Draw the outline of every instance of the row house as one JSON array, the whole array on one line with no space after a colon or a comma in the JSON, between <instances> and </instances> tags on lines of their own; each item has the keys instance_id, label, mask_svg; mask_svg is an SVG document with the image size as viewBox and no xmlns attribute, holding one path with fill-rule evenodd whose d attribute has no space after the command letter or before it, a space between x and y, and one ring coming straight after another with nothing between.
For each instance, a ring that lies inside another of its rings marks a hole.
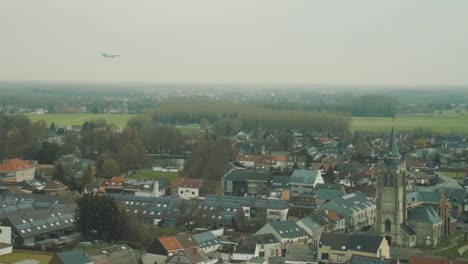
<instances>
[{"instance_id":1,"label":"row house","mask_svg":"<svg viewBox=\"0 0 468 264\"><path fill-rule=\"evenodd\" d=\"M282 252L281 241L276 237L272 234L258 234L249 236L245 237L242 237L238 245L235 250L232 254L231 261L240 261L244 262L258 257L262 258L266 258L282 256Z\"/></svg>"},{"instance_id":2,"label":"row house","mask_svg":"<svg viewBox=\"0 0 468 264\"><path fill-rule=\"evenodd\" d=\"M252 171L240 169L233 169L222 177L224 195L233 196L262 196L266 197L268 193L267 187L269 182L271 178L271 173L267 172L262 172Z\"/></svg>"},{"instance_id":3,"label":"row house","mask_svg":"<svg viewBox=\"0 0 468 264\"><path fill-rule=\"evenodd\" d=\"M331 211L330 212L322 210L317 210L311 214L307 217L301 219L296 223L305 230L311 238L312 245L317 245L320 238L322 232L339 232L344 231L344 218L339 217L335 212Z\"/></svg>"},{"instance_id":4,"label":"row house","mask_svg":"<svg viewBox=\"0 0 468 264\"><path fill-rule=\"evenodd\" d=\"M390 248L385 238L379 235L365 234L347 234L327 233L323 233L319 241L317 259L321 263L344 263L349 260L354 256L358 256L382 259L390 259Z\"/></svg>"},{"instance_id":5,"label":"row house","mask_svg":"<svg viewBox=\"0 0 468 264\"><path fill-rule=\"evenodd\" d=\"M323 178L320 171L316 170L300 170L298 169L293 171L293 173L290 178L289 185L291 192L291 197L313 197L314 190L317 184L323 184L324 182Z\"/></svg>"},{"instance_id":6,"label":"row house","mask_svg":"<svg viewBox=\"0 0 468 264\"><path fill-rule=\"evenodd\" d=\"M358 191L353 193L343 196L336 198L321 206L321 209L329 210L330 211L334 211L338 214L345 219L346 227L346 232L354 232L359 231L366 227L373 225L375 223L376 211L376 206L374 202L364 194Z\"/></svg>"},{"instance_id":7,"label":"row house","mask_svg":"<svg viewBox=\"0 0 468 264\"><path fill-rule=\"evenodd\" d=\"M255 233L256 235L267 234L271 234L277 238L281 242L283 254L285 253L287 244L295 243L298 244L309 244L309 237L306 231L295 222L291 220L282 221L269 223L268 223Z\"/></svg>"}]
</instances>

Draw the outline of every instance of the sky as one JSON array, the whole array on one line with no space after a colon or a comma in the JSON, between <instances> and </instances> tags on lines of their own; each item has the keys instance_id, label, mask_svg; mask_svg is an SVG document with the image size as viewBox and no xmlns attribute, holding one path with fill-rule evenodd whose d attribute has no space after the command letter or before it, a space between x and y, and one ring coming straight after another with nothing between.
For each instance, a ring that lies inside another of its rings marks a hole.
<instances>
[{"instance_id":1,"label":"sky","mask_svg":"<svg viewBox=\"0 0 468 264\"><path fill-rule=\"evenodd\" d=\"M238 83L260 84L329 85L468 85L468 0L390 0L355 0L351 1L325 0L185 0L136 0L82 0L76 1L54 0L0 0L0 81L134 82L153 83L233 84ZM119 54L118 58L106 59L100 55L104 52Z\"/></svg>"}]
</instances>

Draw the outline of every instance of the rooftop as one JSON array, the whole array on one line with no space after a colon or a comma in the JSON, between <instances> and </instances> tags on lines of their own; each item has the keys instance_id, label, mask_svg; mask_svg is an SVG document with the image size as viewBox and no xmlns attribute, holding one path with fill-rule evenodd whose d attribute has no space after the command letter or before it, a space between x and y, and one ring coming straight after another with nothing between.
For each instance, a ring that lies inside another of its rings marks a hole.
<instances>
[{"instance_id":1,"label":"rooftop","mask_svg":"<svg viewBox=\"0 0 468 264\"><path fill-rule=\"evenodd\" d=\"M33 167L31 164L26 161L16 158L15 159L11 159L3 161L0 165L0 172L14 172L28 169L32 169Z\"/></svg>"}]
</instances>

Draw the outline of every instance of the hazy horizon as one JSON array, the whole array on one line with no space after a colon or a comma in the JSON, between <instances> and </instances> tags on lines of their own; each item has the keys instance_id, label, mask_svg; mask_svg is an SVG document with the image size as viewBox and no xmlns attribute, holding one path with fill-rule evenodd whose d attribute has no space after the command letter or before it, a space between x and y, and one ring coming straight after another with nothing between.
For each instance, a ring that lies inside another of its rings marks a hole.
<instances>
[{"instance_id":1,"label":"hazy horizon","mask_svg":"<svg viewBox=\"0 0 468 264\"><path fill-rule=\"evenodd\" d=\"M3 41L0 50L0 81L12 82L51 82L103 84L116 83L133 84L227 86L340 86L368 88L391 87L414 89L437 87L459 88L468 85L468 33L468 2L459 0L444 2L430 0L402 1L383 1L359 0L350 2L330 1L306 1L245 0L227 1L212 0L186 1L142 1L134 2L114 0L67 2L53 0L25 1L4 0L0 2L0 29ZM106 59L100 55L104 52L120 54L116 59Z\"/></svg>"}]
</instances>

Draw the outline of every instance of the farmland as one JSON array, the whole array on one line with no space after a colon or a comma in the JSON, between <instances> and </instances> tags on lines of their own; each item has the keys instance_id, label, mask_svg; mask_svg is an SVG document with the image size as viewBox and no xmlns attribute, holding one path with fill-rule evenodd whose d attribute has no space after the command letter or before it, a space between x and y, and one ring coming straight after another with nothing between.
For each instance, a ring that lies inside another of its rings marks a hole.
<instances>
[{"instance_id":1,"label":"farmland","mask_svg":"<svg viewBox=\"0 0 468 264\"><path fill-rule=\"evenodd\" d=\"M103 119L108 123L113 124L119 127L123 127L126 126L128 120L135 115L125 114L102 114L80 113L72 113L68 114L48 114L44 115L28 114L26 115L34 122L40 120L44 120L49 125L53 122L57 125L63 127L74 125L81 125L87 121Z\"/></svg>"},{"instance_id":2,"label":"farmland","mask_svg":"<svg viewBox=\"0 0 468 264\"><path fill-rule=\"evenodd\" d=\"M431 129L435 132L447 133L454 132L468 134L468 116L455 115L447 113L433 116L424 114L400 115L395 118L373 117L353 117L351 128L354 132L355 130L376 131L388 131L394 124L400 130L411 130L415 128ZM49 124L53 122L57 125L61 126L80 125L87 121L100 119L104 119L109 123L121 127L126 126L128 120L135 115L123 114L101 114L79 113L71 114L56 114L38 115L30 114L26 115L33 121L44 120ZM190 126L178 126L185 134L199 128Z\"/></svg>"},{"instance_id":3,"label":"farmland","mask_svg":"<svg viewBox=\"0 0 468 264\"><path fill-rule=\"evenodd\" d=\"M400 130L411 130L417 128L429 129L435 132L445 133L456 132L466 134L468 134L468 116L444 115L431 116L429 115L415 115L406 115L398 116L394 118L356 117L352 117L352 130L381 131L389 131L392 126L396 126Z\"/></svg>"}]
</instances>

